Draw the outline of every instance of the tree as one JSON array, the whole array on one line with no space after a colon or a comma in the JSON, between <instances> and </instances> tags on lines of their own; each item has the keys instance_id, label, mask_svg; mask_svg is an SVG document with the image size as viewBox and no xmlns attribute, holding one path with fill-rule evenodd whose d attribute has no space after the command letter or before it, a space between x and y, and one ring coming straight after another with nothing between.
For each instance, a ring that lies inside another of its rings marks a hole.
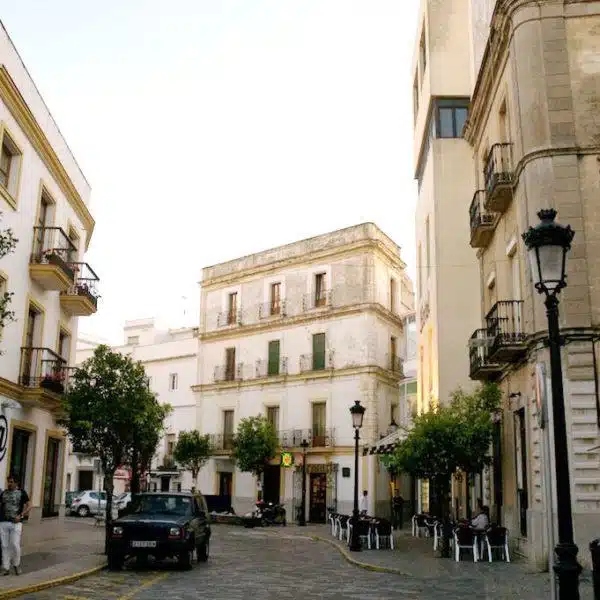
<instances>
[{"instance_id":1,"label":"tree","mask_svg":"<svg viewBox=\"0 0 600 600\"><path fill-rule=\"evenodd\" d=\"M406 472L417 478L429 480L433 511L444 519L449 516L450 508L449 500L451 476L460 470L471 474L481 471L491 460L489 453L493 432L493 416L499 410L501 394L499 388L494 384L485 384L469 395L460 389L453 393L450 404L415 417L413 428L385 462L388 469ZM445 544L442 548L443 555L448 550Z\"/></svg>"},{"instance_id":2,"label":"tree","mask_svg":"<svg viewBox=\"0 0 600 600\"><path fill-rule=\"evenodd\" d=\"M197 487L197 478L202 466L206 463L212 452L209 436L200 434L197 430L180 432L178 439L173 452L174 459L184 469L191 471L194 484Z\"/></svg>"},{"instance_id":3,"label":"tree","mask_svg":"<svg viewBox=\"0 0 600 600\"><path fill-rule=\"evenodd\" d=\"M262 415L241 419L233 443L233 458L241 471L252 473L256 478L258 484L265 469L270 460L275 457L279 444L276 431L271 423Z\"/></svg>"},{"instance_id":4,"label":"tree","mask_svg":"<svg viewBox=\"0 0 600 600\"><path fill-rule=\"evenodd\" d=\"M10 308L11 300L12 302L13 293L6 291L0 293L0 333L7 324L15 321L15 314ZM13 252L18 241L14 236L11 228L0 230L0 259ZM2 353L0 350L0 356Z\"/></svg>"},{"instance_id":5,"label":"tree","mask_svg":"<svg viewBox=\"0 0 600 600\"><path fill-rule=\"evenodd\" d=\"M141 439L157 422L157 415L167 415L169 407L161 406L153 393L149 390L143 365L120 353L112 352L108 346L100 345L95 349L94 354L75 370L63 403L63 412L60 422L67 430L74 447L79 451L99 458L104 476L104 485L107 495L106 532L108 536L112 522L112 503L114 487L113 480L115 472L120 466L130 463L135 441Z\"/></svg>"}]
</instances>

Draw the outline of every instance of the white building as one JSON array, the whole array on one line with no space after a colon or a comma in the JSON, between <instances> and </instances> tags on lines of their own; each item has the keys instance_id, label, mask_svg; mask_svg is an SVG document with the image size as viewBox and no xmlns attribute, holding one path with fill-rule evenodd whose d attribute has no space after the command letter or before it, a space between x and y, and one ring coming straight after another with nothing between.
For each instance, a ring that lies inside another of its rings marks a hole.
<instances>
[{"instance_id":1,"label":"white building","mask_svg":"<svg viewBox=\"0 0 600 600\"><path fill-rule=\"evenodd\" d=\"M265 414L279 432L281 450L293 453L295 465L291 468L282 468L280 456L272 461L264 476L263 498L285 503L290 520L296 518L302 491L302 440L307 440L307 518L315 522L324 521L328 506L347 513L352 507L354 472L354 436L349 409L357 399L366 409L361 443L373 442L388 432L392 416L397 413L404 347L403 317L413 310L413 290L400 255L400 248L371 222L268 250L203 269L201 287L201 313L197 395L199 431L211 434L217 454L200 473L200 489L206 494L231 495L237 513L250 509L256 498L256 483L250 474L237 471L230 457L231 444L238 422L245 417ZM378 463L376 456L361 457L360 488L370 490L370 512L377 511L379 487L376 482Z\"/></svg>"},{"instance_id":2,"label":"white building","mask_svg":"<svg viewBox=\"0 0 600 600\"><path fill-rule=\"evenodd\" d=\"M97 276L83 260L94 228L94 221L88 208L90 187L4 28L0 25L0 210L2 217L0 228L11 227L18 242L16 251L0 260L0 292L14 292L11 305L16 320L0 331L0 346L4 353L0 359L0 487L4 487L8 472L15 472L30 495L33 507L28 534L30 540L54 535L63 513L65 484L65 436L55 420L74 355L78 316L90 315L97 310Z\"/></svg>"},{"instance_id":3,"label":"white building","mask_svg":"<svg viewBox=\"0 0 600 600\"><path fill-rule=\"evenodd\" d=\"M197 358L197 328L170 329L166 331L158 330L153 319L126 321L124 328L124 344L113 347L113 351L130 355L135 361L141 361L149 378L149 384L161 402L169 404L173 409L166 422L166 433L159 446L150 475L150 485L152 489L169 490L190 489L193 484L191 474L187 472L180 472L173 463L172 453L179 431L195 429L196 420L196 404L192 386L195 382ZM96 490L101 483L93 477L93 459L71 452L67 464L69 490L89 489L88 484L91 480ZM92 355L97 342L80 338L78 342L76 364L80 364ZM115 480L115 492L122 491L128 488L128 471L122 469Z\"/></svg>"}]
</instances>

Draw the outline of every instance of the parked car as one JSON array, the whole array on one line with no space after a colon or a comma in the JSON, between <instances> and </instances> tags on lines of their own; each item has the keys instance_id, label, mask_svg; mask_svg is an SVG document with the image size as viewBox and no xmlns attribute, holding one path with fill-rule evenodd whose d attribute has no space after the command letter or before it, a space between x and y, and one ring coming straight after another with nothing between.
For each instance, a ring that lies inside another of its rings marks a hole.
<instances>
[{"instance_id":1,"label":"parked car","mask_svg":"<svg viewBox=\"0 0 600 600\"><path fill-rule=\"evenodd\" d=\"M70 514L82 517L86 517L92 514L104 514L106 510L106 492L87 490L78 493L72 500L70 508Z\"/></svg>"},{"instance_id":2,"label":"parked car","mask_svg":"<svg viewBox=\"0 0 600 600\"><path fill-rule=\"evenodd\" d=\"M65 505L67 510L69 510L71 506L73 498L77 496L79 492L69 491L71 492L66 492L65 497Z\"/></svg>"},{"instance_id":3,"label":"parked car","mask_svg":"<svg viewBox=\"0 0 600 600\"><path fill-rule=\"evenodd\" d=\"M157 560L174 557L182 568L190 568L195 554L198 562L208 561L211 531L207 506L203 496L189 492L149 492L136 495L129 506L126 514L113 522L109 538L108 564L111 570L120 570L128 557L152 557Z\"/></svg>"}]
</instances>

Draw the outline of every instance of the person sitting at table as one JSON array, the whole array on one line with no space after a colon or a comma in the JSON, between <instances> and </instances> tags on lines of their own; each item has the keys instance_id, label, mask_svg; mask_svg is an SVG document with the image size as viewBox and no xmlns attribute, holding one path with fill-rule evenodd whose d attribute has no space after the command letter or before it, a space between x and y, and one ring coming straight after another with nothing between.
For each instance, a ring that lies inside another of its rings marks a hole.
<instances>
[{"instance_id":1,"label":"person sitting at table","mask_svg":"<svg viewBox=\"0 0 600 600\"><path fill-rule=\"evenodd\" d=\"M480 532L486 531L489 527L490 523L489 516L489 507L482 505L481 504L479 513L471 522L471 526L475 531Z\"/></svg>"}]
</instances>

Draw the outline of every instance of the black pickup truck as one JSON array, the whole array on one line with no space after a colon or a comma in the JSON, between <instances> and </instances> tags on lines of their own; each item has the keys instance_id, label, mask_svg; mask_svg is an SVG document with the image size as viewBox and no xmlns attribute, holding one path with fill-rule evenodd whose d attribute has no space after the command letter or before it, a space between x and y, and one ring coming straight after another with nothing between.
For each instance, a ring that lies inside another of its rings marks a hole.
<instances>
[{"instance_id":1,"label":"black pickup truck","mask_svg":"<svg viewBox=\"0 0 600 600\"><path fill-rule=\"evenodd\" d=\"M204 497L198 494L175 492L137 494L127 509L127 513L113 522L109 540L108 562L110 570L121 570L126 558L134 556L151 556L156 560L173 557L177 559L180 566L184 568L190 568L195 554L198 562L208 561L211 531L207 506Z\"/></svg>"}]
</instances>

